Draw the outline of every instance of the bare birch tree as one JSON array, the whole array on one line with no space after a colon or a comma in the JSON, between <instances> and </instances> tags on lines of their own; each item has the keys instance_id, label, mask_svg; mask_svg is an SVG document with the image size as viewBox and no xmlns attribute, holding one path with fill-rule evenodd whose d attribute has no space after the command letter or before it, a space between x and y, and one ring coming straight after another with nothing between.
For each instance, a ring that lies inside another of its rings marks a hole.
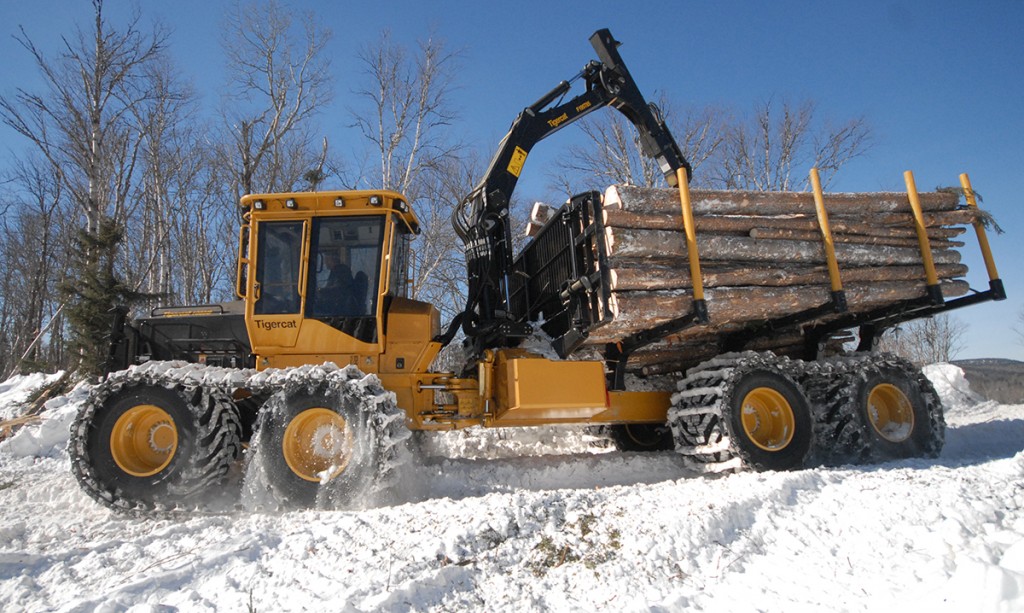
<instances>
[{"instance_id":1,"label":"bare birch tree","mask_svg":"<svg viewBox=\"0 0 1024 613\"><path fill-rule=\"evenodd\" d=\"M93 0L94 17L91 30L77 30L75 38L62 38L63 50L54 58L49 57L22 31L16 38L33 59L44 82L44 91L40 93L18 88L13 96L0 96L0 120L27 139L45 160L84 218L80 245L87 246L74 261L78 276L66 285L73 299L68 314L84 369L93 371L104 357L104 340L110 329L107 313L118 295L115 266L119 232L107 231L124 222L129 212L137 178L136 168L142 136L140 127L135 121L135 110L154 94L144 68L161 56L166 36L158 26L148 35L141 32L137 14L123 28L113 28L104 20L102 0ZM110 283L107 287L88 287L101 279Z\"/></svg>"},{"instance_id":2,"label":"bare birch tree","mask_svg":"<svg viewBox=\"0 0 1024 613\"><path fill-rule=\"evenodd\" d=\"M845 164L866 152L870 145L871 133L864 117L851 119L837 127L816 121L816 105L808 100L795 105L787 101L779 104L771 99L756 106L751 116L730 121L716 162L709 178L716 188L761 191L803 191L808 189L807 171L814 166L819 169L826 185Z\"/></svg>"},{"instance_id":3,"label":"bare birch tree","mask_svg":"<svg viewBox=\"0 0 1024 613\"><path fill-rule=\"evenodd\" d=\"M320 138L313 138L309 123L332 99L332 87L326 46L331 37L330 31L318 26L312 14L303 15L296 23L287 9L271 0L264 3L235 4L228 16L224 49L228 64L230 99L225 100L223 115L228 130L222 156L234 173L235 201L243 194L267 191L286 191L295 189L310 170L318 167Z\"/></svg>"},{"instance_id":4,"label":"bare birch tree","mask_svg":"<svg viewBox=\"0 0 1024 613\"><path fill-rule=\"evenodd\" d=\"M147 67L146 74L152 85L153 94L149 100L133 109L143 137L141 148L141 179L136 200L141 207L127 222L130 231L125 250L125 268L134 287L153 296L156 302L175 299L175 281L178 274L189 269L190 261L181 261L174 249L172 231L181 212L187 209L187 204L179 200L188 196L186 187L196 159L202 157L190 135L189 127L193 121L194 96L189 87L181 83L168 62L155 61Z\"/></svg>"},{"instance_id":5,"label":"bare birch tree","mask_svg":"<svg viewBox=\"0 0 1024 613\"><path fill-rule=\"evenodd\" d=\"M577 124L585 137L584 144L568 146L567 154L556 162L553 181L559 190L569 195L589 189L600 189L610 184L625 184L656 187L666 185L663 174L656 161L642 154L639 132L624 116L611 110L606 110L585 117ZM722 144L725 126L723 113L714 107L678 113L668 99L661 95L657 104L663 119L677 139L684 156L694 169L695 185L707 182L701 170Z\"/></svg>"},{"instance_id":6,"label":"bare birch tree","mask_svg":"<svg viewBox=\"0 0 1024 613\"><path fill-rule=\"evenodd\" d=\"M370 177L382 187L415 196L412 192L420 175L438 161L456 153L459 147L447 137L444 129L450 125L456 115L451 105L454 86L454 69L458 54L447 51L440 39L430 38L420 43L414 54L392 40L390 33L385 30L377 42L364 48L359 55L366 79L366 87L354 93L365 102L361 108L350 110L355 125L371 144L380 166Z\"/></svg>"},{"instance_id":7,"label":"bare birch tree","mask_svg":"<svg viewBox=\"0 0 1024 613\"><path fill-rule=\"evenodd\" d=\"M452 204L460 202L475 186L486 165L482 160L471 155L460 157L450 156L438 161L425 178L421 187L420 203L425 204L417 209L424 230L414 252L413 297L432 303L440 309L445 320L450 319L465 308L466 264L462 245L451 225Z\"/></svg>"},{"instance_id":8,"label":"bare birch tree","mask_svg":"<svg viewBox=\"0 0 1024 613\"><path fill-rule=\"evenodd\" d=\"M29 363L40 364L50 359L44 347L33 342L60 307L55 288L60 261L67 255L59 217L65 214L62 187L49 164L37 157L15 160L7 195L15 204L3 218L0 263L3 303L0 307L0 326L6 339L0 342L6 345L0 355L0 375L9 375L24 355Z\"/></svg>"},{"instance_id":9,"label":"bare birch tree","mask_svg":"<svg viewBox=\"0 0 1024 613\"><path fill-rule=\"evenodd\" d=\"M23 31L15 38L30 53L45 83L45 93L37 93L18 88L13 96L0 96L0 120L30 141L51 165L85 216L87 233L95 233L102 216L123 214L132 185L134 167L140 138L137 126L132 123L132 110L152 95L147 79L141 77L141 70L161 54L167 35L157 27L148 35L141 32L137 15L122 30L111 29L103 17L102 0L94 0L94 22L92 31L78 31L74 39L63 38L64 49L55 60L47 57Z\"/></svg>"},{"instance_id":10,"label":"bare birch tree","mask_svg":"<svg viewBox=\"0 0 1024 613\"><path fill-rule=\"evenodd\" d=\"M911 321L889 330L880 340L877 348L881 351L894 353L911 361L920 366L938 362L948 362L954 359L965 347L968 325L957 317L947 313L932 317Z\"/></svg>"},{"instance_id":11,"label":"bare birch tree","mask_svg":"<svg viewBox=\"0 0 1024 613\"><path fill-rule=\"evenodd\" d=\"M384 32L378 41L364 48L359 57L363 67L364 85L355 93L360 104L349 108L354 124L369 145L370 167L359 183L398 191L414 202L424 232L413 255L415 277L413 287L414 297L437 304L448 317L462 309L463 254L450 224L451 209L473 188L477 165L464 155L462 147L450 136L449 127L457 115L452 105L458 54L447 50L442 40L433 37L423 41L413 50L396 43L388 32ZM459 271L458 282L455 276L455 266Z\"/></svg>"},{"instance_id":12,"label":"bare birch tree","mask_svg":"<svg viewBox=\"0 0 1024 613\"><path fill-rule=\"evenodd\" d=\"M808 100L796 106L788 102L777 104L773 100L757 105L750 116L737 115L717 107L683 113L680 121L670 101L661 96L658 102L666 122L678 140L681 150L694 169L694 185L698 187L762 191L803 190L808 189L806 171L817 166L827 184L844 165L867 151L871 140L870 130L864 118L855 118L835 126L816 120L816 105ZM642 155L636 130L622 117L613 113L589 115L579 123L585 137L584 144L568 147L568 154L556 164L555 184L568 194L617 182L645 186L664 186L663 176L653 161Z\"/></svg>"}]
</instances>

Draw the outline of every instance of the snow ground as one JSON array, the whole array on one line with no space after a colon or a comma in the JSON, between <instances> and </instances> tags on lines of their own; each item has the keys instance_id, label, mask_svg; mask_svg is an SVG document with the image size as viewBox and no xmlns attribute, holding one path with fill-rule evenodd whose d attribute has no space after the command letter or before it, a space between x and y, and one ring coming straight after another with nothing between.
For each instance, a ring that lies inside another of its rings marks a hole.
<instances>
[{"instance_id":1,"label":"snow ground","mask_svg":"<svg viewBox=\"0 0 1024 613\"><path fill-rule=\"evenodd\" d=\"M411 468L405 504L357 512L315 511L195 516L187 520L141 520L116 517L79 491L64 450L69 425L85 393L82 389L48 402L43 422L27 427L0 445L0 611L477 611L572 610L647 611L1024 611L1024 405L999 405L973 396L958 367L938 365L926 369L947 405L947 444L939 460L798 472L704 476L690 472L674 453L643 454L612 452L600 438L565 429L450 434L431 444L448 455ZM27 379L0 384L0 416L40 380Z\"/></svg>"}]
</instances>

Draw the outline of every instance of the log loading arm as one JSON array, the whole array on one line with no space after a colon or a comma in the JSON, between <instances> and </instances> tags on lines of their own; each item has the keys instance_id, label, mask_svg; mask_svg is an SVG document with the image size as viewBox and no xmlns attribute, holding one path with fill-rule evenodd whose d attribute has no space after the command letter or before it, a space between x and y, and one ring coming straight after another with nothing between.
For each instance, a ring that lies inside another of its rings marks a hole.
<instances>
[{"instance_id":1,"label":"log loading arm","mask_svg":"<svg viewBox=\"0 0 1024 613\"><path fill-rule=\"evenodd\" d=\"M572 80L564 81L519 114L494 155L484 176L474 189L453 212L452 221L456 232L465 245L468 292L466 309L453 322L444 338L447 343L453 338L460 322L466 335L470 360L486 349L513 345L533 331L527 314L515 305L514 294L523 281L513 277L531 277L534 271L515 270L509 209L512 195L526 159L534 145L563 127L605 106L610 106L623 114L638 129L643 152L657 161L669 184L676 186L678 169L685 169L689 177L692 171L656 106L646 101L617 50L619 44L607 29L600 29L589 38L599 59L590 61ZM585 91L565 102L564 98L578 79L585 83Z\"/></svg>"}]
</instances>

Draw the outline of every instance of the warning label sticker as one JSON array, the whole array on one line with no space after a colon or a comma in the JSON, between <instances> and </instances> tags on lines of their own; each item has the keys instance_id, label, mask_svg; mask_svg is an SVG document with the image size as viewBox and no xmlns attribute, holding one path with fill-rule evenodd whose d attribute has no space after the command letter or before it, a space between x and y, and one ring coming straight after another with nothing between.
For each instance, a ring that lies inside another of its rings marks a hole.
<instances>
[{"instance_id":1,"label":"warning label sticker","mask_svg":"<svg viewBox=\"0 0 1024 613\"><path fill-rule=\"evenodd\" d=\"M510 161L507 168L508 172L518 178L519 177L528 154L525 150L518 146L516 146L514 150Z\"/></svg>"}]
</instances>

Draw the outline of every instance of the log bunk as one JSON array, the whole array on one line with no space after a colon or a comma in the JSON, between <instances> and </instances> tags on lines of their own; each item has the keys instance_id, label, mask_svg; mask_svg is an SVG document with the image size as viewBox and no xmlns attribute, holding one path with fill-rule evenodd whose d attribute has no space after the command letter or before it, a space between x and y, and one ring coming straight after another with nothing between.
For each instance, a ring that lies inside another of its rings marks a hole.
<instances>
[{"instance_id":1,"label":"log bunk","mask_svg":"<svg viewBox=\"0 0 1024 613\"><path fill-rule=\"evenodd\" d=\"M600 354L623 362L620 369L651 374L679 371L725 351L745 349L766 350L796 357L817 357L825 345L836 346L854 338L848 329L860 327L861 337L871 337L873 330L977 302L1006 297L993 264L989 266L990 291L971 294L959 249L966 244L960 238L973 224L988 265L991 257L984 234L985 214L977 208L966 174L961 177L963 191L917 193L911 173L906 173L907 193L822 193L816 172L812 171L813 192L746 192L651 188L616 185L591 198L593 210L572 235L581 237L599 230L603 240L589 240L587 249L603 252L584 259L592 261L589 316L583 318L586 329L561 346L561 353ZM528 232L540 239L549 225L572 223L566 210L535 205ZM686 203L683 194L688 195L695 243L689 243L684 222ZM533 319L550 318L550 301L546 309L532 309ZM692 262L687 244L696 244L697 256ZM861 348L869 348L873 338L866 339ZM695 288L694 271L701 277ZM706 322L699 312L706 307ZM959 204L966 193L967 206Z\"/></svg>"}]
</instances>

